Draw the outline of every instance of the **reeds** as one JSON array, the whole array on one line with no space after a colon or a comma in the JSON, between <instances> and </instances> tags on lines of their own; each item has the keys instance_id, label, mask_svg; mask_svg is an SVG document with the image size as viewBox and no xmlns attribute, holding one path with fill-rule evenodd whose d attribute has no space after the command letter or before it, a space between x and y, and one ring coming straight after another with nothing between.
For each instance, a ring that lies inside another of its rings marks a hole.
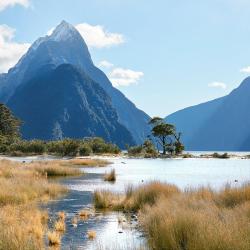
<instances>
[{"instance_id":1,"label":"reeds","mask_svg":"<svg viewBox=\"0 0 250 250\"><path fill-rule=\"evenodd\" d=\"M106 160L100 159L81 158L74 158L76 159L72 159L68 161L68 163L73 165L83 167L81 166L94 167L104 167L108 165L112 164L112 162Z\"/></svg>"},{"instance_id":2,"label":"reeds","mask_svg":"<svg viewBox=\"0 0 250 250\"><path fill-rule=\"evenodd\" d=\"M117 181L116 180L116 174L115 169L112 169L110 172L105 174L104 177L104 181L113 182Z\"/></svg>"},{"instance_id":3,"label":"reeds","mask_svg":"<svg viewBox=\"0 0 250 250\"><path fill-rule=\"evenodd\" d=\"M60 160L56 161L38 162L34 162L30 164L27 165L31 168L32 168L39 173L45 176L50 177L59 177L74 176L78 176L84 173L82 172L78 169L68 165L66 165L64 161L58 161Z\"/></svg>"},{"instance_id":4,"label":"reeds","mask_svg":"<svg viewBox=\"0 0 250 250\"><path fill-rule=\"evenodd\" d=\"M37 163L20 163L3 160L0 163L0 249L23 250L44 249L44 237L46 233L48 216L44 212L40 211L36 205L36 202L41 201L46 201L57 197L66 192L65 188L58 184L49 182L47 178L44 174L37 170ZM55 234L48 234L52 244L58 244L58 240L52 240L52 239ZM64 226L58 224L56 227L61 232ZM63 212L59 215L63 221ZM38 167L42 166L42 162Z\"/></svg>"},{"instance_id":5,"label":"reeds","mask_svg":"<svg viewBox=\"0 0 250 250\"><path fill-rule=\"evenodd\" d=\"M96 232L92 230L88 231L87 234L88 238L92 240L96 238Z\"/></svg>"},{"instance_id":6,"label":"reeds","mask_svg":"<svg viewBox=\"0 0 250 250\"><path fill-rule=\"evenodd\" d=\"M244 250L250 249L250 184L246 184L241 187L232 188L229 184L219 191L215 191L210 188L203 188L181 191L174 185L163 184L158 182L154 182L135 188L130 186L123 198L121 195L103 191L95 193L97 207L104 207L108 209L119 209L134 212L138 212L139 218L139 223L143 229L147 237L149 245L151 249L195 250Z\"/></svg>"},{"instance_id":7,"label":"reeds","mask_svg":"<svg viewBox=\"0 0 250 250\"><path fill-rule=\"evenodd\" d=\"M59 246L61 243L61 237L59 233L55 231L49 231L47 235L48 237L49 246Z\"/></svg>"}]
</instances>

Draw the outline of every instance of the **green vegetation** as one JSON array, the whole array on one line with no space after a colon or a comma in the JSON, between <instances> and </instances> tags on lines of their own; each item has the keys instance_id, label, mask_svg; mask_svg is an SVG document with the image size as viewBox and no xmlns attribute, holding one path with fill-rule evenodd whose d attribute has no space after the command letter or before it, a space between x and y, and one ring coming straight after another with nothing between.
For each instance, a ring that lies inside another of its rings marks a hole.
<instances>
[{"instance_id":1,"label":"green vegetation","mask_svg":"<svg viewBox=\"0 0 250 250\"><path fill-rule=\"evenodd\" d=\"M92 154L116 154L120 153L120 149L115 145L108 143L106 143L103 139L99 138L93 138L89 139L77 140L69 139L65 139L58 141L50 141L48 142L39 140L35 140L27 141L18 139L13 143L8 143L0 144L0 153L8 154L13 156L49 154L61 156L72 156L70 157L79 156L88 156Z\"/></svg>"},{"instance_id":2,"label":"green vegetation","mask_svg":"<svg viewBox=\"0 0 250 250\"><path fill-rule=\"evenodd\" d=\"M162 118L159 117L155 117L150 120L149 124L153 125L152 126L152 133L155 138L156 138L158 145L162 148L163 154L164 156L167 152L172 155L178 155L182 153L184 149L184 146L181 141L181 133L176 132L176 129L174 125L166 123Z\"/></svg>"},{"instance_id":3,"label":"green vegetation","mask_svg":"<svg viewBox=\"0 0 250 250\"><path fill-rule=\"evenodd\" d=\"M229 153L225 153L221 154L214 152L216 153L213 153L212 157L215 158L223 159L227 159L231 157L227 154Z\"/></svg>"},{"instance_id":4,"label":"green vegetation","mask_svg":"<svg viewBox=\"0 0 250 250\"><path fill-rule=\"evenodd\" d=\"M164 156L168 153L171 156L181 155L185 148L181 141L181 133L177 132L175 126L171 124L167 124L163 118L155 117L150 120L149 124L152 125L152 134L154 139L149 138L141 145L128 148L128 155L131 156L141 157L148 158L155 158L159 156L159 151L161 148ZM154 147L156 143L158 150Z\"/></svg>"},{"instance_id":5,"label":"green vegetation","mask_svg":"<svg viewBox=\"0 0 250 250\"><path fill-rule=\"evenodd\" d=\"M99 209L104 209L119 210L138 214L139 222L147 237L150 249L168 249L205 250L212 250L216 249L225 250L247 250L250 246L250 183L237 188L233 188L227 184L222 190L216 192L210 188L201 188L182 191L173 185L163 184L158 182L154 182L135 188L129 187L124 195L113 193L106 191L95 191L94 198L95 207Z\"/></svg>"},{"instance_id":6,"label":"green vegetation","mask_svg":"<svg viewBox=\"0 0 250 250\"><path fill-rule=\"evenodd\" d=\"M128 155L131 156L138 156L146 158L154 158L158 156L158 153L154 145L151 140L147 140L144 142L145 143L141 145L128 148Z\"/></svg>"},{"instance_id":7,"label":"green vegetation","mask_svg":"<svg viewBox=\"0 0 250 250\"><path fill-rule=\"evenodd\" d=\"M18 140L20 135L19 130L21 122L16 118L14 116L10 110L3 104L0 104L0 151L3 152L7 150L8 146Z\"/></svg>"},{"instance_id":8,"label":"green vegetation","mask_svg":"<svg viewBox=\"0 0 250 250\"><path fill-rule=\"evenodd\" d=\"M116 154L120 153L120 149L115 145L110 143L106 143L102 138L92 137L94 138L76 139L70 139L66 138L62 140L54 141L30 140L32 141L21 140L19 131L21 123L11 112L4 104L0 104L0 153L8 154L14 156L30 155L45 154L53 154L61 156L87 156L93 154Z\"/></svg>"}]
</instances>

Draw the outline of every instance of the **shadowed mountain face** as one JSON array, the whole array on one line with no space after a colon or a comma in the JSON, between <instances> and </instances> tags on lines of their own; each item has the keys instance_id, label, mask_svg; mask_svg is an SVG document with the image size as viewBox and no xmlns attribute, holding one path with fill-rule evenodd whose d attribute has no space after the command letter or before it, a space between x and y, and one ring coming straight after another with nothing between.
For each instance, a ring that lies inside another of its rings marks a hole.
<instances>
[{"instance_id":1,"label":"shadowed mountain face","mask_svg":"<svg viewBox=\"0 0 250 250\"><path fill-rule=\"evenodd\" d=\"M150 119L149 116L139 109L123 95L120 91L113 87L106 75L93 64L91 57L86 44L77 30L71 25L63 21L54 31L51 36L40 38L33 44L27 53L23 56L15 67L9 70L8 74L4 74L0 75L0 101L11 104L13 110L25 123L28 118L23 116L22 112L28 113L15 105L18 94L23 89L29 93L30 99L32 95L37 95L37 91L35 86L31 89L27 88L29 86L38 84L37 76L44 77L47 79L48 68L52 67L55 69L59 66L65 64L69 64L82 73L82 80L96 82L95 86L102 88L110 100L110 105L117 117L117 122L131 133L134 142L141 143L146 137L150 133L150 129L147 123ZM34 138L34 135L26 129L24 124L23 130L27 138ZM50 129L52 120L47 120L47 124L44 120L44 129ZM84 126L91 124L86 122L87 118L84 113L79 119L85 120ZM50 107L60 101L59 97L55 96L55 101L51 103ZM25 107L32 113L33 106L31 102L30 105ZM35 138L43 138L37 132ZM93 132L94 128L85 127L84 129L89 129ZM64 103L66 110L70 103ZM41 96L41 100L46 100L46 96ZM75 126L75 130L82 129ZM88 116L89 120L94 116ZM61 84L56 87L62 88ZM34 121L34 117L29 117ZM29 127L30 131L32 131L32 127ZM66 79L73 80L70 77ZM61 127L63 125L58 122ZM108 122L114 122L112 120Z\"/></svg>"},{"instance_id":2,"label":"shadowed mountain face","mask_svg":"<svg viewBox=\"0 0 250 250\"><path fill-rule=\"evenodd\" d=\"M184 140L188 150L212 150L210 151L219 150L223 151L226 150L234 151L241 150L250 150L250 78L246 78L239 87L226 96L215 100L179 111L165 118L167 121L176 124L178 129L183 132Z\"/></svg>"},{"instance_id":3,"label":"shadowed mountain face","mask_svg":"<svg viewBox=\"0 0 250 250\"><path fill-rule=\"evenodd\" d=\"M57 139L61 139L62 137L81 138L91 136L98 136L102 137L108 141L113 142L124 148L126 143L133 144L134 142L132 137L128 130L118 122L117 114L112 106L110 97L106 93L101 87L87 76L84 72L69 64L63 64L54 69L54 65L48 65L42 70L42 74L35 77L23 84L19 86L12 97L8 102L8 106L15 111L16 115L24 120L24 124L22 128L22 133L25 139L39 138L44 140Z\"/></svg>"}]
</instances>

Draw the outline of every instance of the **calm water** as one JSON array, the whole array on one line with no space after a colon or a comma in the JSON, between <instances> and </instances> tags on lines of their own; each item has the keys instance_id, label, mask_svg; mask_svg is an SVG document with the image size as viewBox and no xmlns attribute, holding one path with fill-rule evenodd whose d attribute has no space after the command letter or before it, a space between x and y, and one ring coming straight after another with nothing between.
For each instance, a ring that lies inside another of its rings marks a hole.
<instances>
[{"instance_id":1,"label":"calm water","mask_svg":"<svg viewBox=\"0 0 250 250\"><path fill-rule=\"evenodd\" d=\"M89 173L83 177L71 180L64 181L64 184L68 186L71 191L65 200L50 203L48 207L52 215L61 210L66 211L68 216L67 231L63 239L63 245L62 249L112 249L112 245L120 249L132 249L132 245L138 246L143 245L144 241L141 233L137 231L133 224L127 223L122 226L118 224L118 214L114 213L104 214L98 214L86 222L81 222L78 228L71 228L70 223L71 219L80 209L92 207L92 194L94 190L101 189L107 189L118 192L123 192L125 186L129 184L138 185L151 181L157 180L175 184L181 188L203 186L209 185L215 189L219 189L227 183L231 183L234 186L240 185L250 180L250 160L232 159L131 159L110 159L115 164L102 168L85 168L84 171ZM113 168L115 168L117 175L117 180L115 184L105 183L103 180L103 174ZM95 230L97 233L97 239L93 242L87 239L86 234L88 230Z\"/></svg>"},{"instance_id":2,"label":"calm water","mask_svg":"<svg viewBox=\"0 0 250 250\"><path fill-rule=\"evenodd\" d=\"M136 223L132 221L131 223L118 224L118 218L119 214L115 213L102 214L98 213L90 218L88 221L80 221L77 228L71 227L71 219L83 208L92 209L92 195L94 190L101 189L108 189L117 192L123 192L126 185L131 184L136 186L151 181L158 180L164 182L176 184L179 188L206 186L208 185L215 189L219 189L227 183L231 183L234 186L239 186L250 180L250 160L236 159L152 159L136 159L114 158L110 160L115 164L102 168L85 168L86 175L82 177L73 179L67 179L62 182L71 189L69 194L61 200L51 202L45 206L53 218L57 212L62 210L67 213L67 230L62 239L62 249L88 249L93 250L112 249L112 245L116 249L133 249L132 246L140 246L144 244L144 239L141 233L136 228ZM105 183L103 180L103 174L113 168L116 170L117 180L115 184ZM96 240L92 241L87 238L87 230L95 230L97 234ZM32 160L26 158L15 158L15 160Z\"/></svg>"}]
</instances>

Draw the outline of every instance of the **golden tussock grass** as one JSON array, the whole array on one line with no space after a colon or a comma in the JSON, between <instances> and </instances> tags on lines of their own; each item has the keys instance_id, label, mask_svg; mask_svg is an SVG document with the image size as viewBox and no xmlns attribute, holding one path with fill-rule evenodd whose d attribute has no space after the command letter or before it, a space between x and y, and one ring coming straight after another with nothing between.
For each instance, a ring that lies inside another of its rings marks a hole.
<instances>
[{"instance_id":1,"label":"golden tussock grass","mask_svg":"<svg viewBox=\"0 0 250 250\"><path fill-rule=\"evenodd\" d=\"M94 167L104 167L108 165L112 164L112 162L102 159L98 159L82 158L74 158L76 159L72 159L68 161L68 163L73 165L83 167L81 166Z\"/></svg>"},{"instance_id":2,"label":"golden tussock grass","mask_svg":"<svg viewBox=\"0 0 250 250\"><path fill-rule=\"evenodd\" d=\"M56 221L54 225L54 228L56 232L64 233L66 230L66 228L65 221L61 219L60 219Z\"/></svg>"},{"instance_id":3,"label":"golden tussock grass","mask_svg":"<svg viewBox=\"0 0 250 250\"><path fill-rule=\"evenodd\" d=\"M66 216L65 212L63 211L59 211L57 214L58 218L61 220L65 220Z\"/></svg>"},{"instance_id":4,"label":"golden tussock grass","mask_svg":"<svg viewBox=\"0 0 250 250\"><path fill-rule=\"evenodd\" d=\"M65 188L58 184L49 182L46 176L37 170L37 163L21 163L2 160L0 163L0 249L21 250L44 249L44 237L46 233L48 215L37 208L37 202L44 201L58 197L66 192Z\"/></svg>"},{"instance_id":5,"label":"golden tussock grass","mask_svg":"<svg viewBox=\"0 0 250 250\"><path fill-rule=\"evenodd\" d=\"M88 238L92 240L96 238L96 232L92 230L88 231L87 234Z\"/></svg>"},{"instance_id":6,"label":"golden tussock grass","mask_svg":"<svg viewBox=\"0 0 250 250\"><path fill-rule=\"evenodd\" d=\"M117 181L116 180L116 174L115 169L112 169L110 172L105 174L104 177L104 181L113 182Z\"/></svg>"},{"instance_id":7,"label":"golden tussock grass","mask_svg":"<svg viewBox=\"0 0 250 250\"><path fill-rule=\"evenodd\" d=\"M61 237L59 233L55 231L49 231L47 235L48 237L48 241L50 246L56 246L56 247L60 245L61 243Z\"/></svg>"},{"instance_id":8,"label":"golden tussock grass","mask_svg":"<svg viewBox=\"0 0 250 250\"><path fill-rule=\"evenodd\" d=\"M0 249L23 250L39 249L43 249L44 247L43 237L46 232L47 215L40 211L33 205L20 205L18 206L8 205L0 208Z\"/></svg>"},{"instance_id":9,"label":"golden tussock grass","mask_svg":"<svg viewBox=\"0 0 250 250\"><path fill-rule=\"evenodd\" d=\"M71 221L71 223L73 227L77 227L78 220L77 217L73 217Z\"/></svg>"},{"instance_id":10,"label":"golden tussock grass","mask_svg":"<svg viewBox=\"0 0 250 250\"><path fill-rule=\"evenodd\" d=\"M89 210L85 210L87 209L79 211L79 216L81 220L88 220L89 218L92 214L93 213Z\"/></svg>"},{"instance_id":11,"label":"golden tussock grass","mask_svg":"<svg viewBox=\"0 0 250 250\"><path fill-rule=\"evenodd\" d=\"M77 176L78 176L84 173L82 171L67 164L62 160L57 160L57 161L37 162L33 162L27 165L31 168L32 168L39 173L45 176L50 177L58 177Z\"/></svg>"},{"instance_id":12,"label":"golden tussock grass","mask_svg":"<svg viewBox=\"0 0 250 250\"><path fill-rule=\"evenodd\" d=\"M116 210L122 210L137 211L141 208L146 204L153 205L160 196L165 197L169 197L180 192L180 191L176 186L167 184L163 184L158 182L151 182L153 183L143 185L136 189L130 186L126 189L126 194L124 195L119 194L115 194L111 192L103 190L94 192L94 204L96 208L101 209L106 209L108 208Z\"/></svg>"},{"instance_id":13,"label":"golden tussock grass","mask_svg":"<svg viewBox=\"0 0 250 250\"><path fill-rule=\"evenodd\" d=\"M94 205L96 209L104 209L118 210L122 210L122 209L124 205L124 195L116 194L115 194L109 191L102 190L98 191L98 190L94 192Z\"/></svg>"},{"instance_id":14,"label":"golden tussock grass","mask_svg":"<svg viewBox=\"0 0 250 250\"><path fill-rule=\"evenodd\" d=\"M221 190L217 192L209 188L203 188L181 191L175 186L156 182L153 182L134 189L130 187L126 194L123 198L119 195L103 191L96 193L99 207L104 206L111 209L120 209L139 213L139 222L147 237L150 249L192 250L245 250L250 249L250 183L237 188L233 188L227 185Z\"/></svg>"}]
</instances>

